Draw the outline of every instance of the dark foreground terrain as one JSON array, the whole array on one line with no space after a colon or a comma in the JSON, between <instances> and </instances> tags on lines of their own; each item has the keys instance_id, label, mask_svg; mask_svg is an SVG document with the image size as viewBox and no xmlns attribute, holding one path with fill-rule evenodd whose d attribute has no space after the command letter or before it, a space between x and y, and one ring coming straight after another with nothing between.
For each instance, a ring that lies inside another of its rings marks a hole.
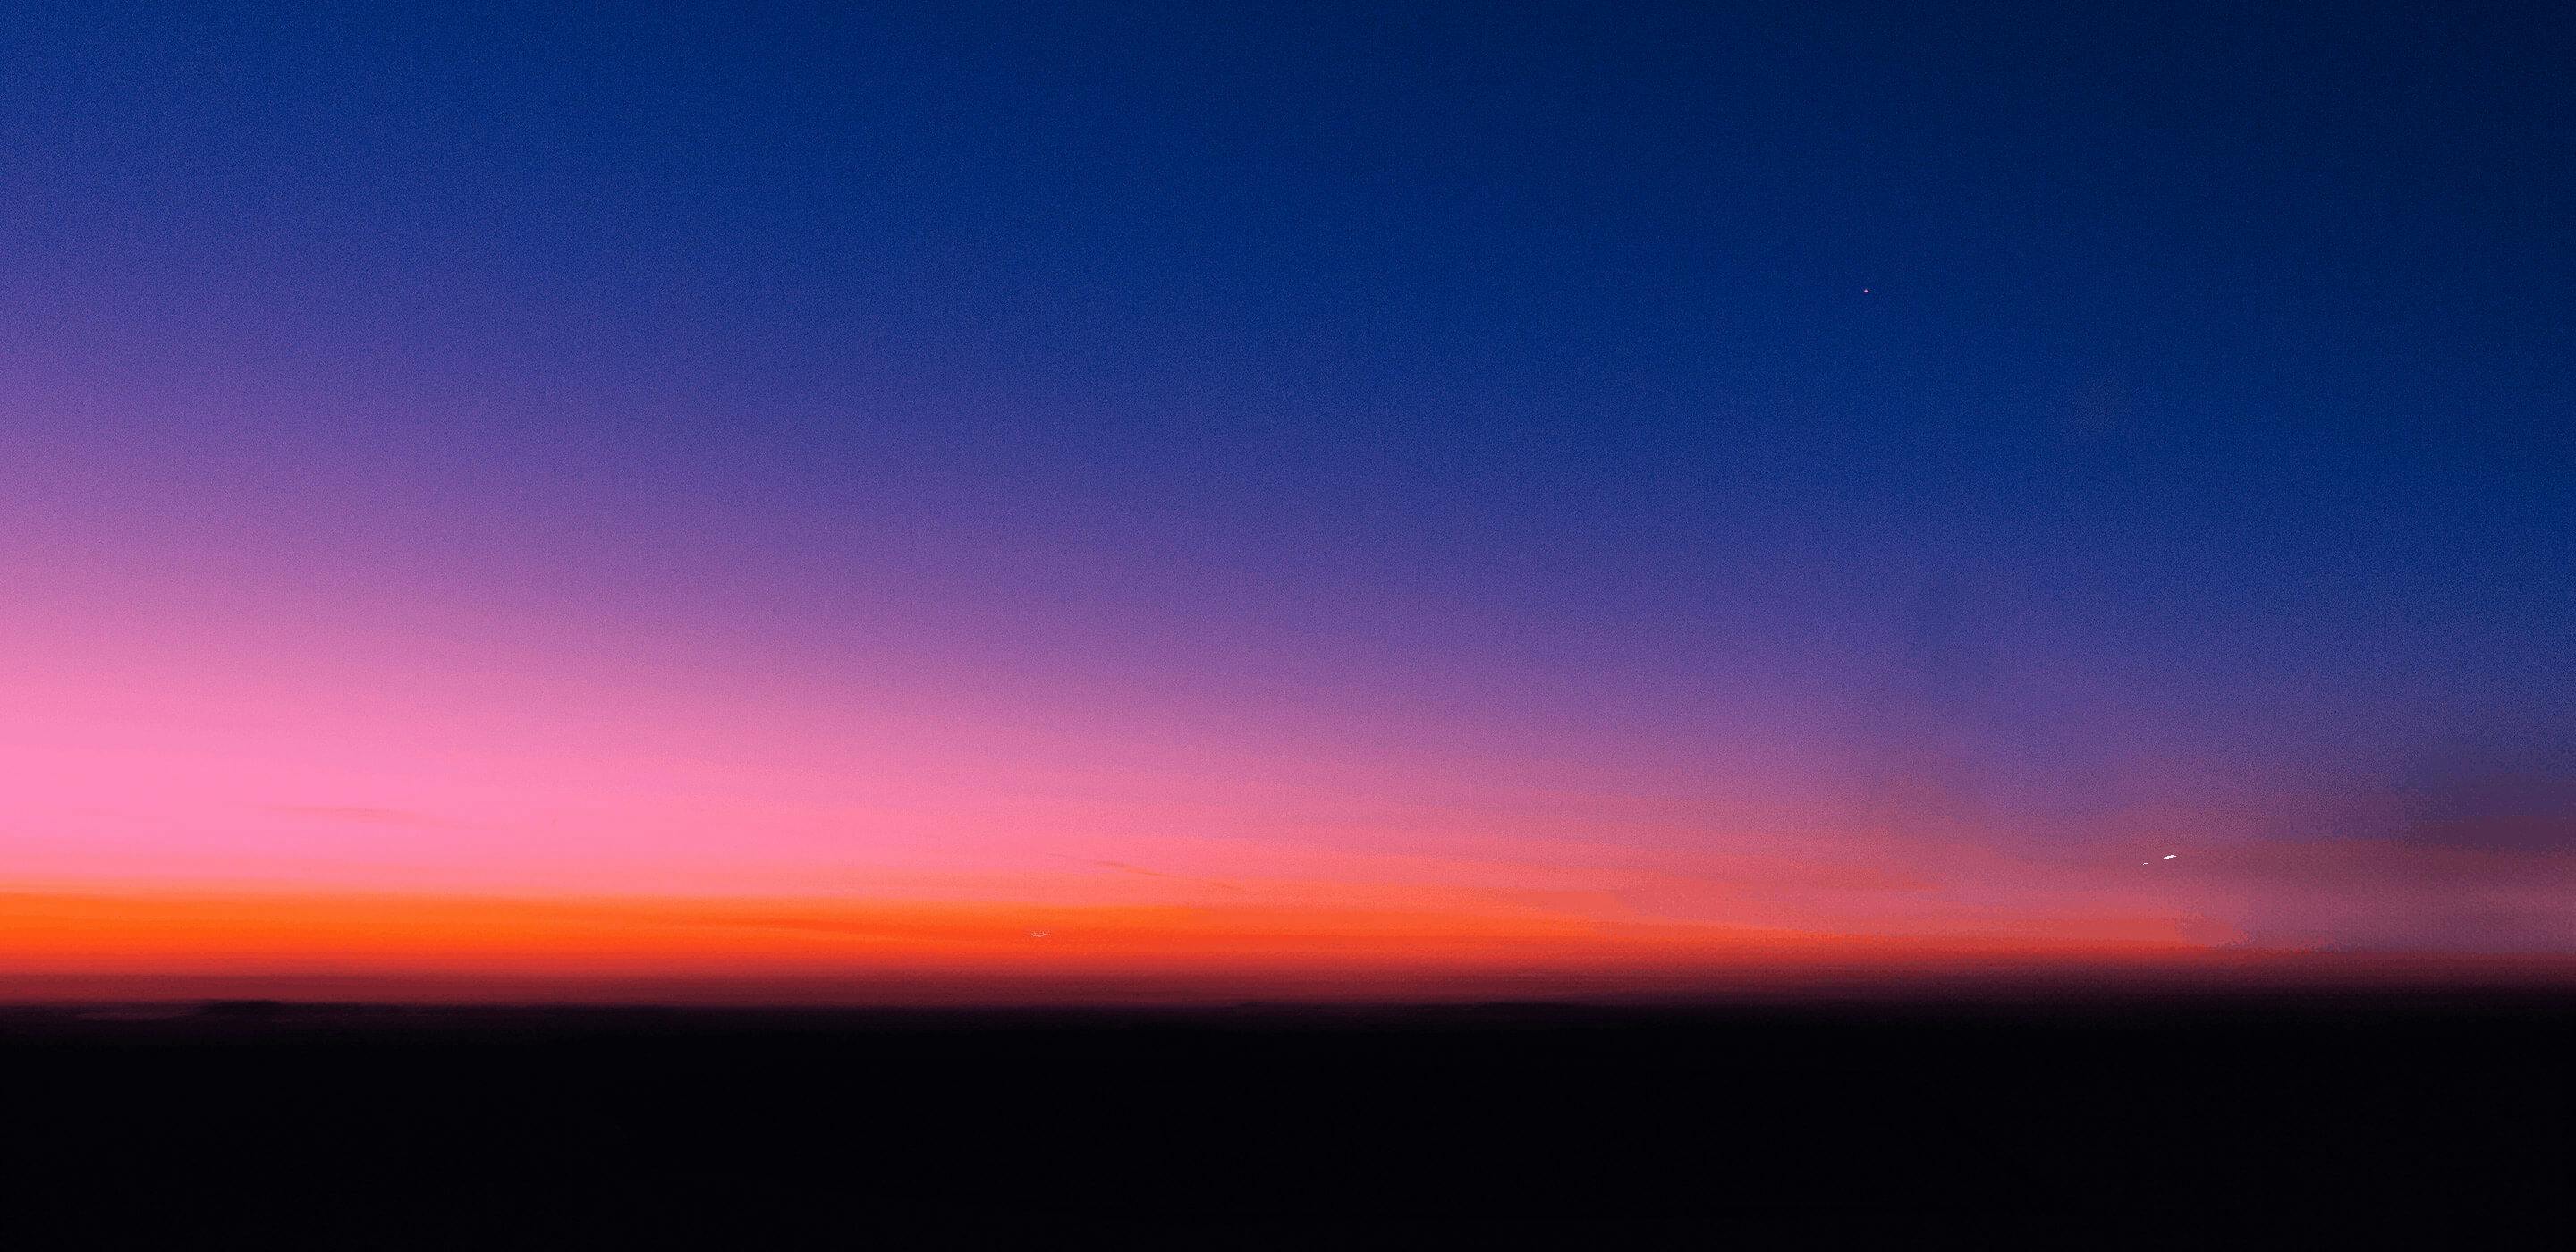
<instances>
[{"instance_id":1,"label":"dark foreground terrain","mask_svg":"<svg viewBox=\"0 0 2576 1252\"><path fill-rule=\"evenodd\" d=\"M712 1247L1417 1246L1451 1235L1523 1247L1772 1246L1856 1233L1889 1247L1939 1233L2074 1246L2320 1246L2398 1214L2450 1224L2449 1246L2563 1247L2570 1154L2571 1013L2564 999L2392 997L2354 999L1706 1009L1483 1008L964 1013L421 1009L253 1004L0 1011L0 1247L583 1246L673 1242Z\"/></svg>"}]
</instances>

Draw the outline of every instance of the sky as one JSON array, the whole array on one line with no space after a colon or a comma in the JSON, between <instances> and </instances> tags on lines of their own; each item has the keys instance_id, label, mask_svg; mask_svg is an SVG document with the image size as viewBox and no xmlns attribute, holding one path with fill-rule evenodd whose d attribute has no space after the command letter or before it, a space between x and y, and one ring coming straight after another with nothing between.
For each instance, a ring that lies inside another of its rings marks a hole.
<instances>
[{"instance_id":1,"label":"sky","mask_svg":"<svg viewBox=\"0 0 2576 1252\"><path fill-rule=\"evenodd\" d=\"M916 1000L1668 989L2083 967L2322 979L2380 970L2567 978L2576 953L2576 172L2576 15L2543 5L1254 5L14 6L0 20L0 997L338 987L386 997L764 995Z\"/></svg>"}]
</instances>

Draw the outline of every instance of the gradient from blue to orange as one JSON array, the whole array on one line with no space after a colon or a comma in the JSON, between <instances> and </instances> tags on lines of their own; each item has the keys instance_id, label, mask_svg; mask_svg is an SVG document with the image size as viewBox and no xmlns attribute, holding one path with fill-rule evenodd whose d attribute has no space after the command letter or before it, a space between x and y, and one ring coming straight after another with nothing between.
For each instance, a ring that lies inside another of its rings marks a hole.
<instances>
[{"instance_id":1,"label":"gradient from blue to orange","mask_svg":"<svg viewBox=\"0 0 2576 1252\"><path fill-rule=\"evenodd\" d=\"M614 10L406 5L279 17L81 4L8 16L0 216L0 995L351 985L382 995L785 994L863 998L1045 997L1713 985L1869 970L2115 963L2558 970L2576 953L2576 346L2570 18L2506 8L2056 7L1260 6Z\"/></svg>"}]
</instances>

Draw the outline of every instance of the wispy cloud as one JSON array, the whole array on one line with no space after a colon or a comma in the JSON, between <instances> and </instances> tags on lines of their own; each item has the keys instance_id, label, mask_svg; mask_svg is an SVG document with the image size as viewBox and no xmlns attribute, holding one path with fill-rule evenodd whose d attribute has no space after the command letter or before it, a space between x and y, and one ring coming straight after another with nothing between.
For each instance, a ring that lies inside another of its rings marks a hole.
<instances>
[{"instance_id":1,"label":"wispy cloud","mask_svg":"<svg viewBox=\"0 0 2576 1252\"><path fill-rule=\"evenodd\" d=\"M1118 861L1073 856L1068 854L1050 853L1055 857L1138 875L1211 885L1230 891L1244 890L1240 885L1219 879L1169 873Z\"/></svg>"},{"instance_id":2,"label":"wispy cloud","mask_svg":"<svg viewBox=\"0 0 2576 1252\"><path fill-rule=\"evenodd\" d=\"M437 824L437 819L416 811L385 807L366 806L269 804L260 807L265 812L308 819L390 825L416 826Z\"/></svg>"}]
</instances>

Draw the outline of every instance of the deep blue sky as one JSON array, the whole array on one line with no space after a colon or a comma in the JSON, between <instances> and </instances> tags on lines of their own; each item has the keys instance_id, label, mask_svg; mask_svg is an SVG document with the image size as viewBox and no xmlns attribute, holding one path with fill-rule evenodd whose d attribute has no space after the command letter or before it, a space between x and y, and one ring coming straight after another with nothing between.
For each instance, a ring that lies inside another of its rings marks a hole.
<instances>
[{"instance_id":1,"label":"deep blue sky","mask_svg":"<svg viewBox=\"0 0 2576 1252\"><path fill-rule=\"evenodd\" d=\"M0 350L28 482L65 529L211 519L255 542L334 544L429 582L450 562L652 615L832 623L862 589L896 585L1001 666L1102 666L1139 684L1241 683L1242 699L1413 700L1641 732L1758 740L1769 725L1868 744L1948 742L1995 775L2098 783L2268 768L2306 779L2496 749L2544 774L2576 707L2576 160L2576 10L2536 5L1225 5L1130 6L320 7L298 14L22 5L0 20Z\"/></svg>"}]
</instances>

